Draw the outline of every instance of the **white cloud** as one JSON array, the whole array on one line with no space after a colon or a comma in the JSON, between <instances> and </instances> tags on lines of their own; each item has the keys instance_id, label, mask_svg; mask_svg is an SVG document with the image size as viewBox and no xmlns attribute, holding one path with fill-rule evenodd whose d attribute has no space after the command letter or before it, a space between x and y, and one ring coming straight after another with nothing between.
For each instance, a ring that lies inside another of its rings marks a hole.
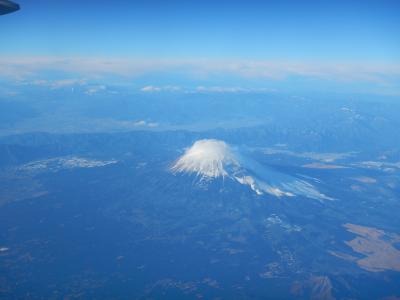
<instances>
[{"instance_id":1,"label":"white cloud","mask_svg":"<svg viewBox=\"0 0 400 300\"><path fill-rule=\"evenodd\" d=\"M244 92L245 90L245 89L238 87L222 87L216 86L210 87L198 86L196 89L197 92L201 92L224 93L231 93Z\"/></svg>"},{"instance_id":2,"label":"white cloud","mask_svg":"<svg viewBox=\"0 0 400 300\"><path fill-rule=\"evenodd\" d=\"M134 123L130 123L134 126L132 127L142 127L155 128L159 126L159 124L154 122L148 122L144 120L139 120L137 121L132 122Z\"/></svg>"},{"instance_id":3,"label":"white cloud","mask_svg":"<svg viewBox=\"0 0 400 300\"><path fill-rule=\"evenodd\" d=\"M62 87L78 86L76 85L81 86L86 84L86 80L84 79L65 79L61 80L56 80L51 82L50 85L53 89L64 88Z\"/></svg>"},{"instance_id":4,"label":"white cloud","mask_svg":"<svg viewBox=\"0 0 400 300\"><path fill-rule=\"evenodd\" d=\"M195 90L200 93L259 93L272 92L276 90L265 88L251 88L233 87L229 87L213 86L209 87L203 86L197 86Z\"/></svg>"},{"instance_id":5,"label":"white cloud","mask_svg":"<svg viewBox=\"0 0 400 300\"><path fill-rule=\"evenodd\" d=\"M107 87L104 85L96 85L94 86L87 87L89 88L84 92L89 95L93 95L99 93L99 92L107 90Z\"/></svg>"},{"instance_id":6,"label":"white cloud","mask_svg":"<svg viewBox=\"0 0 400 300\"><path fill-rule=\"evenodd\" d=\"M142 120L138 121L137 121L132 124L135 126L146 126L147 122L146 124L146 121Z\"/></svg>"},{"instance_id":7,"label":"white cloud","mask_svg":"<svg viewBox=\"0 0 400 300\"><path fill-rule=\"evenodd\" d=\"M151 128L155 128L159 126L159 124L154 122L149 122L148 124L147 122L147 127Z\"/></svg>"},{"instance_id":8,"label":"white cloud","mask_svg":"<svg viewBox=\"0 0 400 300\"><path fill-rule=\"evenodd\" d=\"M21 83L26 84L35 85L48 87L52 89L57 89L65 87L75 86L80 85L85 85L87 80L83 79L68 79L52 80L36 79L38 80L34 80L26 82Z\"/></svg>"},{"instance_id":9,"label":"white cloud","mask_svg":"<svg viewBox=\"0 0 400 300\"><path fill-rule=\"evenodd\" d=\"M57 89L67 87L82 86L87 84L87 80L85 79L70 79L52 80L38 79L36 80L30 80L32 81L27 80L21 81L20 84L25 85L32 85L39 86L48 87L51 89ZM0 74L1 76L1 71Z\"/></svg>"},{"instance_id":10,"label":"white cloud","mask_svg":"<svg viewBox=\"0 0 400 300\"><path fill-rule=\"evenodd\" d=\"M141 92L159 92L163 91L172 92L176 92L181 90L181 87L177 86L173 86L169 85L165 86L158 87L160 86L156 86L148 85L150 86L145 86L139 90L143 91Z\"/></svg>"},{"instance_id":11,"label":"white cloud","mask_svg":"<svg viewBox=\"0 0 400 300\"><path fill-rule=\"evenodd\" d=\"M142 88L141 91L144 92L157 92L161 91L161 88L153 86L146 86Z\"/></svg>"},{"instance_id":12,"label":"white cloud","mask_svg":"<svg viewBox=\"0 0 400 300\"><path fill-rule=\"evenodd\" d=\"M0 57L0 76L19 80L36 75L43 71L61 71L78 74L85 77L96 78L108 75L135 77L154 72L171 72L178 71L182 76L205 77L215 75L234 75L242 77L275 80L282 80L292 76L354 82L352 81L371 82L383 85L392 83L400 77L400 64L347 63L289 62L285 62L262 60L216 60L198 59L184 60L172 59L168 60L157 59L149 60L106 58L58 57L18 57ZM159 87L149 86L144 87L144 91L173 90L174 86Z\"/></svg>"}]
</instances>

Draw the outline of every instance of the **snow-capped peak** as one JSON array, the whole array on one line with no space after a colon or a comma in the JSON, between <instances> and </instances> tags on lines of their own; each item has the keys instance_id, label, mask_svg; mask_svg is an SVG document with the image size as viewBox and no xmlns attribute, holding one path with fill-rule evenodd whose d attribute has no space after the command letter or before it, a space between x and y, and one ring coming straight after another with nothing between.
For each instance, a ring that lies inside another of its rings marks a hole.
<instances>
[{"instance_id":1,"label":"snow-capped peak","mask_svg":"<svg viewBox=\"0 0 400 300\"><path fill-rule=\"evenodd\" d=\"M231 165L239 166L239 163L230 147L225 142L212 139L206 139L197 141L189 148L185 151L184 155L177 160L172 168L173 171L178 172L182 172L195 173L203 178L205 177L214 178L221 176L228 176L228 171L226 170L226 166Z\"/></svg>"},{"instance_id":2,"label":"snow-capped peak","mask_svg":"<svg viewBox=\"0 0 400 300\"><path fill-rule=\"evenodd\" d=\"M248 186L259 195L266 193L278 197L292 197L299 195L318 200L333 200L319 192L313 185L303 180L290 175L284 174L266 166L258 163L247 156L240 153L236 148L234 149L223 141L211 139L198 140L189 148L185 152L175 163L171 168L174 173L193 173L200 177L201 180L213 179L219 177L227 177L241 184Z\"/></svg>"}]
</instances>

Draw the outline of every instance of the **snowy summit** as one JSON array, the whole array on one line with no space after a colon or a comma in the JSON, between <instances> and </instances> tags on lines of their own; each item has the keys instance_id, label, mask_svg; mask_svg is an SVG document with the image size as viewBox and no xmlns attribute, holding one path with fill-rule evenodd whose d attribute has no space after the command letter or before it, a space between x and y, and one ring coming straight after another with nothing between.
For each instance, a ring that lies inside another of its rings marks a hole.
<instances>
[{"instance_id":1,"label":"snowy summit","mask_svg":"<svg viewBox=\"0 0 400 300\"><path fill-rule=\"evenodd\" d=\"M246 155L241 153L236 148L235 150L223 141L212 139L197 140L175 163L171 169L174 173L190 173L195 174L202 180L208 180L220 177L227 177L241 184L249 186L255 192L259 195L266 193L278 197L292 197L301 195L310 198L320 200L331 200L333 199L321 193L310 183L304 180L277 171L264 165L258 163Z\"/></svg>"},{"instance_id":2,"label":"snowy summit","mask_svg":"<svg viewBox=\"0 0 400 300\"><path fill-rule=\"evenodd\" d=\"M195 142L191 147L187 149L183 156L178 159L172 168L173 171L178 172L196 173L199 176L203 177L215 178L221 176L228 176L228 172L226 169L226 165L234 165L239 166L238 162L229 146L223 141L211 139L203 139Z\"/></svg>"}]
</instances>

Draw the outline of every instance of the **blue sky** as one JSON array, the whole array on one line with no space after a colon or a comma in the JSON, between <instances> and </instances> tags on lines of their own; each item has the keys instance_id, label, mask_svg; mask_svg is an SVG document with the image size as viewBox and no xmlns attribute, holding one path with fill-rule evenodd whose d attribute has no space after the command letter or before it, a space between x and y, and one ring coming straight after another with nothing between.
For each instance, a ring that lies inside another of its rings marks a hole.
<instances>
[{"instance_id":1,"label":"blue sky","mask_svg":"<svg viewBox=\"0 0 400 300\"><path fill-rule=\"evenodd\" d=\"M137 77L138 62L146 74L162 70L165 76L167 68L172 80L184 69L184 74L189 68L193 73L211 77L236 74L247 79L252 76L257 83L264 78L282 80L293 75L299 77L317 77L321 80L354 81L369 83L373 81L383 89L387 86L390 91L397 91L400 74L400 1L377 0L373 1L284 1L122 1L18 0L22 11L0 17L0 31L2 39L0 67L4 70L13 68L20 58L31 63L38 57L49 59L44 66L54 63L48 69L59 69L84 76L93 75L97 71L105 73L111 71L104 67L119 61L118 75L127 74L129 70L121 71L124 59L133 66L131 72ZM91 71L79 66L78 58L91 60ZM36 67L19 65L19 72L29 69L38 73L40 63L36 62ZM63 58L76 61L67 65ZM70 70L74 63L78 68Z\"/></svg>"}]
</instances>

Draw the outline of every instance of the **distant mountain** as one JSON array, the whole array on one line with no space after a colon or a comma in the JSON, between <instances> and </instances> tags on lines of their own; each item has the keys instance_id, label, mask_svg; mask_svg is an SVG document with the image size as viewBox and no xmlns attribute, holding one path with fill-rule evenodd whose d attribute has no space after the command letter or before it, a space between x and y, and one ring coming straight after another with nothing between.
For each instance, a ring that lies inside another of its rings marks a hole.
<instances>
[{"instance_id":1,"label":"distant mountain","mask_svg":"<svg viewBox=\"0 0 400 300\"><path fill-rule=\"evenodd\" d=\"M255 192L259 195L266 193L278 197L292 197L299 195L318 200L332 200L332 198L328 197L321 193L311 184L306 181L293 176L284 174L258 163L242 153L238 148L234 149L223 141L210 139L196 141L176 162L172 167L172 171L177 172L194 173L198 177L200 181L207 181L215 178L222 177L236 181L241 184L247 185Z\"/></svg>"}]
</instances>

